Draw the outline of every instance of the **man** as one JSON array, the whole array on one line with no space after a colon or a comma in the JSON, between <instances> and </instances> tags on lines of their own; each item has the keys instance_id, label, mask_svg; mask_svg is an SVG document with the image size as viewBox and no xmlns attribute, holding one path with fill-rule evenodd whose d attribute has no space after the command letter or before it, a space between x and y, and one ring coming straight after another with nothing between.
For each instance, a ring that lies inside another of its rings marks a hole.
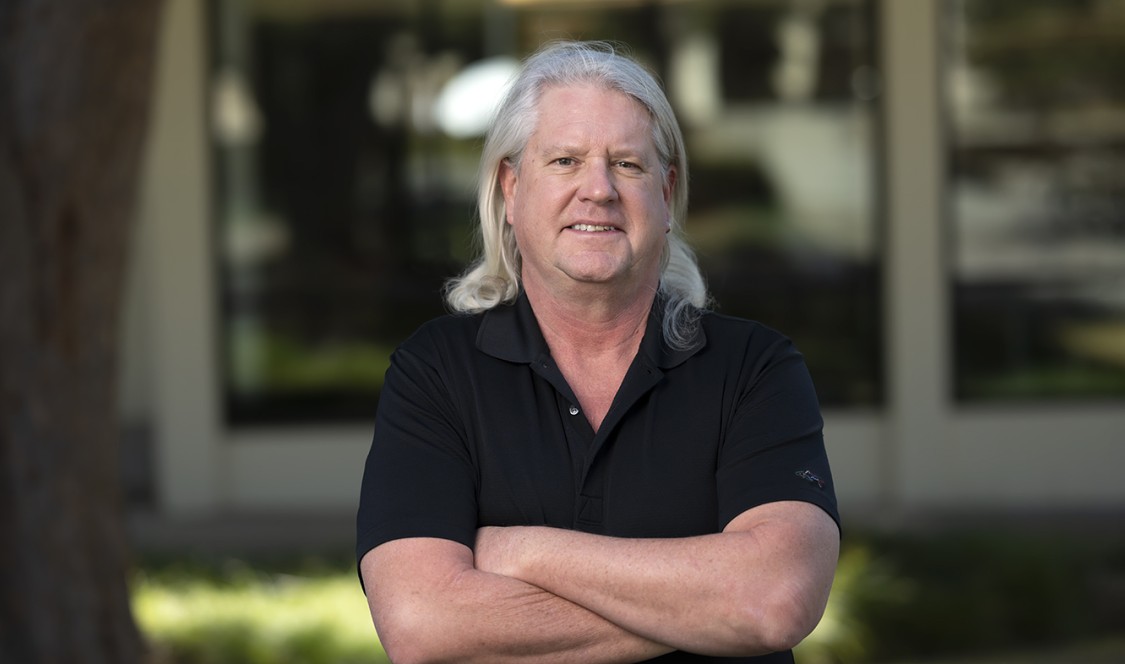
<instances>
[{"instance_id":1,"label":"man","mask_svg":"<svg viewBox=\"0 0 1125 664\"><path fill-rule=\"evenodd\" d=\"M686 210L687 165L680 131L661 88L645 70L605 44L555 43L529 58L501 105L484 147L480 188L482 258L448 289L447 301L458 314L427 323L395 352L382 395L359 506L357 555L375 627L393 662L554 662L722 661L792 662L790 649L812 630L824 611L838 553L838 518L816 399L801 357L783 336L755 323L707 312L702 277L677 228Z\"/></svg>"}]
</instances>

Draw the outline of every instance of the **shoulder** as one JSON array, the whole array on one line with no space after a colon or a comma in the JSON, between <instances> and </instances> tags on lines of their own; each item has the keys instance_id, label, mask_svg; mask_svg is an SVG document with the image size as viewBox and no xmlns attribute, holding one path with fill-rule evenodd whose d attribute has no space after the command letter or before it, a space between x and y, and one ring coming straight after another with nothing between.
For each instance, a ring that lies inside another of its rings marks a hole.
<instances>
[{"instance_id":1,"label":"shoulder","mask_svg":"<svg viewBox=\"0 0 1125 664\"><path fill-rule=\"evenodd\" d=\"M471 339L476 333L487 312L482 313L449 313L429 320L420 325L407 341L409 342L415 339L450 338L459 338L467 336Z\"/></svg>"},{"instance_id":2,"label":"shoulder","mask_svg":"<svg viewBox=\"0 0 1125 664\"><path fill-rule=\"evenodd\" d=\"M701 325L707 341L698 356L705 367L732 377L736 383L747 387L758 385L761 381L786 377L805 382L812 381L805 359L790 337L774 328L757 321L708 311L701 317Z\"/></svg>"},{"instance_id":3,"label":"shoulder","mask_svg":"<svg viewBox=\"0 0 1125 664\"><path fill-rule=\"evenodd\" d=\"M484 316L483 314L469 314L451 313L429 320L421 325L397 347L394 354L398 356L407 354L419 357L436 359L451 354L458 354L473 346Z\"/></svg>"},{"instance_id":4,"label":"shoulder","mask_svg":"<svg viewBox=\"0 0 1125 664\"><path fill-rule=\"evenodd\" d=\"M757 321L706 310L701 317L701 324L707 340L707 346L727 352L750 351L757 353L786 351L797 353L791 339L780 331Z\"/></svg>"}]
</instances>

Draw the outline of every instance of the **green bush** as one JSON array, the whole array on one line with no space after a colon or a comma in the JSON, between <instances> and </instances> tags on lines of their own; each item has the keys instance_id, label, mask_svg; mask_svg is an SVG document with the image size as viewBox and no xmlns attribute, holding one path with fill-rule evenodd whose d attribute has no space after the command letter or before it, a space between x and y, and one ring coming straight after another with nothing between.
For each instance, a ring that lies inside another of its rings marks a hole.
<instances>
[{"instance_id":1,"label":"green bush","mask_svg":"<svg viewBox=\"0 0 1125 664\"><path fill-rule=\"evenodd\" d=\"M869 617L874 609L901 607L910 605L917 590L911 581L897 574L893 562L877 557L870 546L848 545L842 548L830 597L823 618L814 630L795 650L795 659L801 664L833 664L871 661L871 657L877 653L880 639L876 626L869 623Z\"/></svg>"},{"instance_id":2,"label":"green bush","mask_svg":"<svg viewBox=\"0 0 1125 664\"><path fill-rule=\"evenodd\" d=\"M798 664L835 664L894 661L922 655L959 657L990 652L1023 652L1077 642L1092 643L1116 635L1108 647L1125 662L1125 642L1120 624L1125 563L1125 540L1114 541L991 533L950 533L910 536L847 536L823 621L796 651ZM133 583L133 604L137 619L162 664L385 664L352 563L327 559L285 564L241 561L148 563Z\"/></svg>"},{"instance_id":3,"label":"green bush","mask_svg":"<svg viewBox=\"0 0 1125 664\"><path fill-rule=\"evenodd\" d=\"M850 537L844 546L825 620L796 651L800 664L827 664L894 661L917 656L962 656L989 652L1022 651L1123 635L1116 617L1111 614L1122 598L1107 597L1107 579L1125 579L1125 540L1097 539L997 532L946 532L921 535Z\"/></svg>"},{"instance_id":4,"label":"green bush","mask_svg":"<svg viewBox=\"0 0 1125 664\"><path fill-rule=\"evenodd\" d=\"M159 661L173 664L384 664L388 661L378 642L354 569L304 569L293 573L258 571L235 561L216 568L198 564L149 569L138 574L132 591L135 616Z\"/></svg>"}]
</instances>

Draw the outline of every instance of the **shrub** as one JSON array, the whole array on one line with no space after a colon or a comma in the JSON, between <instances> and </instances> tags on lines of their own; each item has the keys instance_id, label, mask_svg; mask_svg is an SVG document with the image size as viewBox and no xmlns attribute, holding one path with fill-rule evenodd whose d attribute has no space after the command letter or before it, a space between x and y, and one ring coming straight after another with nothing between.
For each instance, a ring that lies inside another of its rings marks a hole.
<instances>
[{"instance_id":1,"label":"shrub","mask_svg":"<svg viewBox=\"0 0 1125 664\"><path fill-rule=\"evenodd\" d=\"M133 608L140 627L150 643L159 661L178 664L384 664L389 662L378 643L354 569L289 573L256 571L242 563L228 563L218 568L196 565L144 571L137 575L133 589Z\"/></svg>"}]
</instances>

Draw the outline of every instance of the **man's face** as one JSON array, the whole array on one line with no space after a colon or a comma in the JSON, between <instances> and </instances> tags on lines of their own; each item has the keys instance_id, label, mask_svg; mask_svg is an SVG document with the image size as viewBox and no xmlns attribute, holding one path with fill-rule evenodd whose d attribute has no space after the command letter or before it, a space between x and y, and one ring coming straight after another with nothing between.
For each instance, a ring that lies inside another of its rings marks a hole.
<instances>
[{"instance_id":1,"label":"man's face","mask_svg":"<svg viewBox=\"0 0 1125 664\"><path fill-rule=\"evenodd\" d=\"M676 171L663 168L651 139L651 120L644 107L628 95L591 85L547 88L543 93L538 106L538 122L517 169L506 163L501 166L500 179L505 198L508 223L512 226L522 258L523 282L559 294L579 284L599 283L624 288L655 287L659 276L659 264L671 218L670 203Z\"/></svg>"}]
</instances>

